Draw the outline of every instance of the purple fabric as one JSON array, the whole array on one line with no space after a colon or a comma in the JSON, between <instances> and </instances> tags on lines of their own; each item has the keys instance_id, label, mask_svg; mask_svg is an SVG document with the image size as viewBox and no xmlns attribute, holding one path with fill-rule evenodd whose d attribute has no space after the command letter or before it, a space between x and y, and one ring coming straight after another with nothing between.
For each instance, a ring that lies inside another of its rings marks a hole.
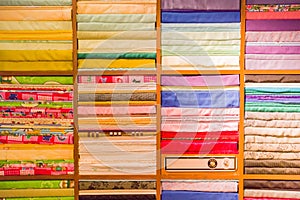
<instances>
[{"instance_id":1,"label":"purple fabric","mask_svg":"<svg viewBox=\"0 0 300 200\"><path fill-rule=\"evenodd\" d=\"M162 76L161 81L161 85L166 86L222 86L239 85L239 75L220 75L216 76Z\"/></svg>"},{"instance_id":2,"label":"purple fabric","mask_svg":"<svg viewBox=\"0 0 300 200\"><path fill-rule=\"evenodd\" d=\"M185 0L162 0L161 6L162 10L239 10L240 8L240 0L228 0L224 1L216 0L189 0L188 2Z\"/></svg>"},{"instance_id":3,"label":"purple fabric","mask_svg":"<svg viewBox=\"0 0 300 200\"><path fill-rule=\"evenodd\" d=\"M300 30L300 20L246 20L246 31L296 31Z\"/></svg>"},{"instance_id":4,"label":"purple fabric","mask_svg":"<svg viewBox=\"0 0 300 200\"><path fill-rule=\"evenodd\" d=\"M247 0L247 4L249 5L250 4L296 4L300 3L300 0Z\"/></svg>"},{"instance_id":5,"label":"purple fabric","mask_svg":"<svg viewBox=\"0 0 300 200\"><path fill-rule=\"evenodd\" d=\"M283 47L277 46L246 46L246 54L300 54L300 46L281 46Z\"/></svg>"},{"instance_id":6,"label":"purple fabric","mask_svg":"<svg viewBox=\"0 0 300 200\"><path fill-rule=\"evenodd\" d=\"M270 102L287 103L299 103L300 96L288 95L246 95L246 101L249 102Z\"/></svg>"}]
</instances>

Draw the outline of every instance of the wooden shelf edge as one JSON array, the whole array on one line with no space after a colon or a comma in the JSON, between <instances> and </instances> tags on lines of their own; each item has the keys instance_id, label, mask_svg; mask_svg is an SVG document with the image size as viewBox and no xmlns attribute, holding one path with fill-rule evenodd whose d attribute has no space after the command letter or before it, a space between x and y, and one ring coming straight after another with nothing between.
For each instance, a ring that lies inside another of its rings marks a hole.
<instances>
[{"instance_id":1,"label":"wooden shelf edge","mask_svg":"<svg viewBox=\"0 0 300 200\"><path fill-rule=\"evenodd\" d=\"M32 180L57 180L70 179L74 179L74 175L39 175L35 176L2 176L0 177L0 181L12 181L17 180L15 181Z\"/></svg>"},{"instance_id":2,"label":"wooden shelf edge","mask_svg":"<svg viewBox=\"0 0 300 200\"><path fill-rule=\"evenodd\" d=\"M80 181L89 180L151 180L155 181L156 179L156 175L79 175L79 179Z\"/></svg>"}]
</instances>

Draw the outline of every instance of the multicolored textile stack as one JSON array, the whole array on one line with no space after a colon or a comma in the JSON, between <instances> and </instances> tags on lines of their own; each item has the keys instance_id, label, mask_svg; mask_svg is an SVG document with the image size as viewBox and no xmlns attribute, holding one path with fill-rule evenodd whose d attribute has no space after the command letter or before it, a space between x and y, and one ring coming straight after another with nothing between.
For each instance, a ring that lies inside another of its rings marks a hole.
<instances>
[{"instance_id":1,"label":"multicolored textile stack","mask_svg":"<svg viewBox=\"0 0 300 200\"><path fill-rule=\"evenodd\" d=\"M203 181L199 180L179 181L166 181L162 182L162 200L183 200L181 199L190 200L201 199L214 200L218 199L229 200L238 200L238 185L237 181Z\"/></svg>"},{"instance_id":2,"label":"multicolored textile stack","mask_svg":"<svg viewBox=\"0 0 300 200\"><path fill-rule=\"evenodd\" d=\"M162 101L161 150L163 154L199 154L203 155L210 154L238 154L238 141L239 135L238 131L239 117L239 75L222 75L218 76L212 75L205 76L162 76Z\"/></svg>"},{"instance_id":3,"label":"multicolored textile stack","mask_svg":"<svg viewBox=\"0 0 300 200\"><path fill-rule=\"evenodd\" d=\"M73 94L73 81L72 77L62 77L32 76L28 77L22 76L14 76L6 77L2 76L0 82L0 99L0 161L1 165L0 170L0 175L5 176L34 175L60 175L73 174L74 169L73 158L73 110L72 106Z\"/></svg>"},{"instance_id":4,"label":"multicolored textile stack","mask_svg":"<svg viewBox=\"0 0 300 200\"><path fill-rule=\"evenodd\" d=\"M240 0L229 0L225 1L213 0L207 1L197 0L189 1L188 3L184 0L162 0L162 17L161 21L162 37L161 45L162 51L162 68L165 70L225 70L230 69L239 70L240 40Z\"/></svg>"},{"instance_id":5,"label":"multicolored textile stack","mask_svg":"<svg viewBox=\"0 0 300 200\"><path fill-rule=\"evenodd\" d=\"M156 181L136 181L128 180L126 181L84 181L80 182L79 186L80 190L80 200L88 200L92 199L103 200L155 200L156 188Z\"/></svg>"},{"instance_id":6,"label":"multicolored textile stack","mask_svg":"<svg viewBox=\"0 0 300 200\"><path fill-rule=\"evenodd\" d=\"M244 162L246 174L300 174L300 146L299 142L300 130L300 125L298 121L300 118L300 107L299 105L300 91L299 85L300 81L300 75L247 75L245 91L246 96L245 101L245 130L244 128L245 141Z\"/></svg>"},{"instance_id":7,"label":"multicolored textile stack","mask_svg":"<svg viewBox=\"0 0 300 200\"><path fill-rule=\"evenodd\" d=\"M156 17L156 0L107 0L103 1L97 0L78 0L77 4L78 40L78 47L79 71L100 70L155 70L156 48L156 33L155 29Z\"/></svg>"},{"instance_id":8,"label":"multicolored textile stack","mask_svg":"<svg viewBox=\"0 0 300 200\"><path fill-rule=\"evenodd\" d=\"M244 183L244 200L299 200L300 198L300 191L299 193L300 185L300 181L294 181L290 180L286 181L282 180L245 180Z\"/></svg>"},{"instance_id":9,"label":"multicolored textile stack","mask_svg":"<svg viewBox=\"0 0 300 200\"><path fill-rule=\"evenodd\" d=\"M0 181L0 199L3 200L74 200L74 182L69 180L32 180L28 181Z\"/></svg>"},{"instance_id":10,"label":"multicolored textile stack","mask_svg":"<svg viewBox=\"0 0 300 200\"><path fill-rule=\"evenodd\" d=\"M246 23L246 43L245 68L251 70L299 70L300 52L300 5L299 1L283 0L247 0Z\"/></svg>"},{"instance_id":11,"label":"multicolored textile stack","mask_svg":"<svg viewBox=\"0 0 300 200\"><path fill-rule=\"evenodd\" d=\"M72 22L71 18L72 4L72 0L1 0L0 5L0 71L71 71L73 70L72 53L73 46L72 41Z\"/></svg>"},{"instance_id":12,"label":"multicolored textile stack","mask_svg":"<svg viewBox=\"0 0 300 200\"><path fill-rule=\"evenodd\" d=\"M79 95L78 100L78 117L80 144L80 159L79 168L80 174L85 175L93 174L96 175L111 174L115 175L124 174L155 174L156 166L156 88L156 76L146 75L148 76L127 76L79 76L78 83L78 91Z\"/></svg>"}]
</instances>

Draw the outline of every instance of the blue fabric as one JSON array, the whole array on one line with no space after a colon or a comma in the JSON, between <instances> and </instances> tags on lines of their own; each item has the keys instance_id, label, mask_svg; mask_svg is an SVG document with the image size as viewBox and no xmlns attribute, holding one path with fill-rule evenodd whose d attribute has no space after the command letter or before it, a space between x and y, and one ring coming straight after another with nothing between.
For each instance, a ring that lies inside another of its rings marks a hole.
<instances>
[{"instance_id":1,"label":"blue fabric","mask_svg":"<svg viewBox=\"0 0 300 200\"><path fill-rule=\"evenodd\" d=\"M212 91L163 91L161 95L162 99L162 106L165 107L184 107L188 108L192 107L199 108L226 108L239 107L239 91L235 90L216 90Z\"/></svg>"},{"instance_id":2,"label":"blue fabric","mask_svg":"<svg viewBox=\"0 0 300 200\"><path fill-rule=\"evenodd\" d=\"M240 22L240 12L209 12L205 11L201 12L164 12L163 10L162 15L162 22L165 23L229 23Z\"/></svg>"},{"instance_id":3,"label":"blue fabric","mask_svg":"<svg viewBox=\"0 0 300 200\"><path fill-rule=\"evenodd\" d=\"M238 193L221 193L203 192L185 191L162 191L162 200L238 200Z\"/></svg>"}]
</instances>

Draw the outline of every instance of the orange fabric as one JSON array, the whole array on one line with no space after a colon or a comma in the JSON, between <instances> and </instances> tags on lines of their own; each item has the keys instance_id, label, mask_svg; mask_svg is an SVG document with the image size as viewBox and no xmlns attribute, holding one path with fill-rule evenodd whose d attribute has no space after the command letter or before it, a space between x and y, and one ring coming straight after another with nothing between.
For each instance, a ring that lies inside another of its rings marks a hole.
<instances>
[{"instance_id":1,"label":"orange fabric","mask_svg":"<svg viewBox=\"0 0 300 200\"><path fill-rule=\"evenodd\" d=\"M0 40L72 40L72 31L0 31Z\"/></svg>"}]
</instances>

